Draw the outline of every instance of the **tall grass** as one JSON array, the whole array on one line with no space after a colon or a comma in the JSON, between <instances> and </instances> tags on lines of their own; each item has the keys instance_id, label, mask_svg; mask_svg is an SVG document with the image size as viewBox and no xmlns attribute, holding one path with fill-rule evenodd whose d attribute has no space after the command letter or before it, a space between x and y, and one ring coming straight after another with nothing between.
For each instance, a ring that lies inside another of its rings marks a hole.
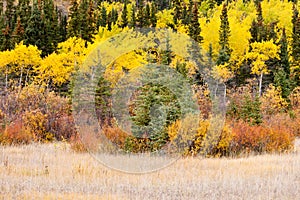
<instances>
[{"instance_id":1,"label":"tall grass","mask_svg":"<svg viewBox=\"0 0 300 200\"><path fill-rule=\"evenodd\" d=\"M228 158L203 158L197 157L180 159L168 167L155 172L138 175L122 173L103 166L87 153L76 153L72 151L67 143L34 144L21 146L0 146L0 199L300 199L300 141L296 139L296 148L294 152L287 154L269 154L236 159ZM120 155L115 157L116 160L126 158Z\"/></svg>"}]
</instances>

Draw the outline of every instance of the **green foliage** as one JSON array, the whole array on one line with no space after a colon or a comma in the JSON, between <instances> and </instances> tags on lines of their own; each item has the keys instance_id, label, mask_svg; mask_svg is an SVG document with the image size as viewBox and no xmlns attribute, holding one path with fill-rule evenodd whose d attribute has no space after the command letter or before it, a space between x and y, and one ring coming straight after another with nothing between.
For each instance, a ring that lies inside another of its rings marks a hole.
<instances>
[{"instance_id":1,"label":"green foliage","mask_svg":"<svg viewBox=\"0 0 300 200\"><path fill-rule=\"evenodd\" d=\"M201 29L199 21L199 17L198 8L197 4L195 3L192 8L191 19L189 26L189 33L188 31L189 36L197 42L200 43L203 41L203 37L201 35Z\"/></svg>"},{"instance_id":2,"label":"green foliage","mask_svg":"<svg viewBox=\"0 0 300 200\"><path fill-rule=\"evenodd\" d=\"M256 96L253 101L248 95L246 95L243 104L242 108L241 106L240 118L249 123L255 125L253 124L258 124L262 123L262 117L260 107L261 103L259 99L260 98Z\"/></svg>"},{"instance_id":3,"label":"green foliage","mask_svg":"<svg viewBox=\"0 0 300 200\"><path fill-rule=\"evenodd\" d=\"M79 35L79 31L78 29L80 26L80 22L78 18L79 16L79 6L77 2L77 0L72 0L71 3L71 5L69 13L68 33L67 36L70 37L78 36Z\"/></svg>"},{"instance_id":4,"label":"green foliage","mask_svg":"<svg viewBox=\"0 0 300 200\"><path fill-rule=\"evenodd\" d=\"M105 27L107 23L107 11L105 7L106 6L101 6L100 15L99 15L97 23L98 27L101 26L101 27Z\"/></svg>"},{"instance_id":5,"label":"green foliage","mask_svg":"<svg viewBox=\"0 0 300 200\"><path fill-rule=\"evenodd\" d=\"M166 88L162 86L154 84L150 84L144 86L140 88L136 95L137 97L133 100L132 107L133 108L132 115L132 120L134 124L133 129L133 135L138 138L149 138L149 149L152 151L158 150L168 141L168 137L166 127L176 120L180 114L180 107L178 103L175 96Z\"/></svg>"},{"instance_id":6,"label":"green foliage","mask_svg":"<svg viewBox=\"0 0 300 200\"><path fill-rule=\"evenodd\" d=\"M219 43L220 47L219 56L216 63L219 65L224 65L224 64L229 62L231 53L232 50L231 50L229 45L230 29L228 18L227 10L227 6L228 5L224 4L223 5L222 13L220 17L221 21L221 25L219 31Z\"/></svg>"},{"instance_id":7,"label":"green foliage","mask_svg":"<svg viewBox=\"0 0 300 200\"><path fill-rule=\"evenodd\" d=\"M124 28L128 25L128 21L127 12L128 14L127 6L127 2L125 2L124 5L121 16L122 22L121 23L121 27Z\"/></svg>"},{"instance_id":8,"label":"green foliage","mask_svg":"<svg viewBox=\"0 0 300 200\"><path fill-rule=\"evenodd\" d=\"M129 25L130 28L134 28L136 25L136 10L135 6L133 6L131 12L131 19Z\"/></svg>"},{"instance_id":9,"label":"green foliage","mask_svg":"<svg viewBox=\"0 0 300 200\"><path fill-rule=\"evenodd\" d=\"M234 94L230 94L230 103L227 110L227 116L231 119L238 120L242 120L252 125L262 124L262 121L261 102L258 96L252 97L249 95L252 93L250 93L248 88L238 88Z\"/></svg>"}]
</instances>

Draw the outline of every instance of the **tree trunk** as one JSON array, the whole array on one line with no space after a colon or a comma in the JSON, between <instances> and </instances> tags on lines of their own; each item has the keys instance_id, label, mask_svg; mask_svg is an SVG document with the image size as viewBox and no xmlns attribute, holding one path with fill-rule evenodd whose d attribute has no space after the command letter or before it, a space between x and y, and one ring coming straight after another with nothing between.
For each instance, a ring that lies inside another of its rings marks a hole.
<instances>
[{"instance_id":1,"label":"tree trunk","mask_svg":"<svg viewBox=\"0 0 300 200\"><path fill-rule=\"evenodd\" d=\"M259 97L261 97L262 91L262 85L263 73L261 72L259 79Z\"/></svg>"}]
</instances>

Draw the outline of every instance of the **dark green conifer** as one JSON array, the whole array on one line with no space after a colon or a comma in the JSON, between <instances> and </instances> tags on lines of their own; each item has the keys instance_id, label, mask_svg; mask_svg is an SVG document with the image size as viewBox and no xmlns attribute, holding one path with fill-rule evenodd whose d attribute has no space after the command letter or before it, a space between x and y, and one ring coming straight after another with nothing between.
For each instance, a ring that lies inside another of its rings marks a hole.
<instances>
[{"instance_id":1,"label":"dark green conifer","mask_svg":"<svg viewBox=\"0 0 300 200\"><path fill-rule=\"evenodd\" d=\"M157 19L156 14L157 10L156 12L156 6L154 2L152 2L151 5L151 13L150 17L151 25L152 27L156 27Z\"/></svg>"},{"instance_id":2,"label":"dark green conifer","mask_svg":"<svg viewBox=\"0 0 300 200\"><path fill-rule=\"evenodd\" d=\"M130 28L134 28L136 25L136 7L134 6L132 6L131 19L129 25Z\"/></svg>"},{"instance_id":3,"label":"dark green conifer","mask_svg":"<svg viewBox=\"0 0 300 200\"><path fill-rule=\"evenodd\" d=\"M121 27L124 28L128 25L128 19L127 12L128 14L127 5L127 1L125 1L124 4L121 16L122 21L121 22Z\"/></svg>"},{"instance_id":4,"label":"dark green conifer","mask_svg":"<svg viewBox=\"0 0 300 200\"><path fill-rule=\"evenodd\" d=\"M227 5L223 3L223 7L222 12L220 17L221 21L221 25L219 31L219 43L220 47L219 56L217 60L217 64L220 65L222 65L229 62L232 50L230 48L229 42L230 32L230 28L228 18L227 9Z\"/></svg>"},{"instance_id":5,"label":"dark green conifer","mask_svg":"<svg viewBox=\"0 0 300 200\"><path fill-rule=\"evenodd\" d=\"M201 29L199 21L198 12L198 7L196 3L195 3L192 10L191 20L189 26L189 30L188 35L197 42L202 44L203 38L200 34L201 34Z\"/></svg>"}]
</instances>

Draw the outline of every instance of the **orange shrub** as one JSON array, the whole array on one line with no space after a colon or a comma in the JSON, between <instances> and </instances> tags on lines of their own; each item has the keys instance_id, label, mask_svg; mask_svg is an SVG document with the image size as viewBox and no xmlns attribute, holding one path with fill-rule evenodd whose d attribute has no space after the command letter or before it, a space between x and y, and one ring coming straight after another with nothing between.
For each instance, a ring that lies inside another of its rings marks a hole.
<instances>
[{"instance_id":1,"label":"orange shrub","mask_svg":"<svg viewBox=\"0 0 300 200\"><path fill-rule=\"evenodd\" d=\"M19 119L9 124L4 130L0 131L0 143L3 144L26 144L30 143L33 139L33 135L25 131L23 123L21 119Z\"/></svg>"},{"instance_id":2,"label":"orange shrub","mask_svg":"<svg viewBox=\"0 0 300 200\"><path fill-rule=\"evenodd\" d=\"M290 99L291 106L293 110L299 110L300 108L300 86L297 87L293 90L289 96L289 101Z\"/></svg>"},{"instance_id":3,"label":"orange shrub","mask_svg":"<svg viewBox=\"0 0 300 200\"><path fill-rule=\"evenodd\" d=\"M32 135L34 141L41 142L51 141L54 139L54 135L51 133L47 132L46 127L46 114L43 114L40 110L37 110L33 111L26 111L23 116L22 121L23 119L24 129L25 133L28 135Z\"/></svg>"},{"instance_id":4,"label":"orange shrub","mask_svg":"<svg viewBox=\"0 0 300 200\"><path fill-rule=\"evenodd\" d=\"M114 144L118 146L119 148L123 148L124 146L125 141L128 136L128 134L119 128L118 127L114 127L106 125L102 128L103 132L107 138L108 139Z\"/></svg>"},{"instance_id":5,"label":"orange shrub","mask_svg":"<svg viewBox=\"0 0 300 200\"><path fill-rule=\"evenodd\" d=\"M293 147L294 137L290 130L283 125L279 125L271 124L268 125L264 124L260 125L252 126L244 122L240 121L236 122L232 125L233 138L230 149L234 154L247 153L254 152L258 153L269 152L281 152L289 150Z\"/></svg>"}]
</instances>

